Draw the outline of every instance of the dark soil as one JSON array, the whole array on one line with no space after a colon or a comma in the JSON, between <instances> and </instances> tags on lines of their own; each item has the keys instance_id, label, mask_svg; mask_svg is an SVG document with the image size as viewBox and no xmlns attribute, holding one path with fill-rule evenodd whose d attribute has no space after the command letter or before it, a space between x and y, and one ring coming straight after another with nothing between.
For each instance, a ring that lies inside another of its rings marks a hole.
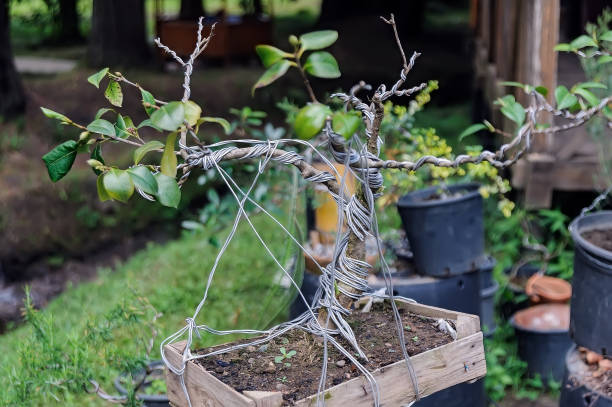
<instances>
[{"instance_id":1,"label":"dark soil","mask_svg":"<svg viewBox=\"0 0 612 407\"><path fill-rule=\"evenodd\" d=\"M610 251L612 251L612 229L594 229L583 232L582 235L586 240L600 248Z\"/></svg>"},{"instance_id":2,"label":"dark soil","mask_svg":"<svg viewBox=\"0 0 612 407\"><path fill-rule=\"evenodd\" d=\"M254 346L213 357L196 360L219 380L239 391L283 391L284 405L290 405L317 392L322 368L323 344L307 333L296 329L260 347ZM370 361L364 366L371 371L398 361L402 359L402 352L399 345L397 331L390 305L376 304L370 313L355 312L347 319L353 329L358 342ZM449 335L438 330L433 319L422 317L400 310L406 343L406 349L411 356L448 343L453 340ZM330 344L326 385L326 389L360 375L358 369ZM275 364L275 357L282 355L281 348L287 352L296 351L293 356ZM226 344L197 351L200 355L229 345ZM351 349L346 342L340 341L346 349ZM251 340L242 340L234 343L247 343Z\"/></svg>"},{"instance_id":3,"label":"dark soil","mask_svg":"<svg viewBox=\"0 0 612 407\"><path fill-rule=\"evenodd\" d=\"M420 201L426 202L429 201L445 200L454 198L458 198L470 192L466 190L460 190L452 192L444 188L440 188L440 191L437 192L422 198Z\"/></svg>"}]
</instances>

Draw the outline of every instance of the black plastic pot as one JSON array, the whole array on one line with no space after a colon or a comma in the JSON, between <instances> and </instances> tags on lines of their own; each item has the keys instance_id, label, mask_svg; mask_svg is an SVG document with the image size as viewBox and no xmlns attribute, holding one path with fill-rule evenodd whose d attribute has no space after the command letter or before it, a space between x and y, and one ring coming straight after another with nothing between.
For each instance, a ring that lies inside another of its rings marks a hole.
<instances>
[{"instance_id":1,"label":"black plastic pot","mask_svg":"<svg viewBox=\"0 0 612 407\"><path fill-rule=\"evenodd\" d=\"M440 391L424 398L413 405L415 407L438 407L442 406L447 407L486 407L485 399L486 400L484 385L484 378L474 383L462 383Z\"/></svg>"},{"instance_id":2,"label":"black plastic pot","mask_svg":"<svg viewBox=\"0 0 612 407\"><path fill-rule=\"evenodd\" d=\"M559 355L564 355L574 345L569 336L568 329L530 329L517 323L516 319L518 314L514 314L510 320L511 325L514 327L518 344L518 351L519 357L527 363L527 372L529 376L533 377L538 373L541 377L544 382L551 378L559 382L563 379L565 368L563 359ZM532 307L529 309L533 309L552 306L562 306L558 304L545 304Z\"/></svg>"},{"instance_id":3,"label":"black plastic pot","mask_svg":"<svg viewBox=\"0 0 612 407\"><path fill-rule=\"evenodd\" d=\"M570 326L570 333L575 343L604 355L612 355L612 325L609 321L612 314L612 252L600 248L585 240L581 234L590 229L612 227L612 211L601 211L575 219L570 225L570 231L575 243L574 272L572 283L572 290Z\"/></svg>"},{"instance_id":4,"label":"black plastic pot","mask_svg":"<svg viewBox=\"0 0 612 407\"><path fill-rule=\"evenodd\" d=\"M499 288L499 284L494 280L492 275L493 269L496 263L493 258L489 258L488 263L483 266L479 271L480 292L481 302L479 315L483 332L486 337L492 336L496 329L495 318L495 295Z\"/></svg>"},{"instance_id":5,"label":"black plastic pot","mask_svg":"<svg viewBox=\"0 0 612 407\"><path fill-rule=\"evenodd\" d=\"M596 392L589 388L583 383L581 378L584 373L588 374L586 365L582 361L577 350L574 346L567 354L565 359L566 369L561 393L559 407L612 407L612 399Z\"/></svg>"},{"instance_id":6,"label":"black plastic pot","mask_svg":"<svg viewBox=\"0 0 612 407\"><path fill-rule=\"evenodd\" d=\"M445 278L437 278L426 276L401 276L393 277L393 284L394 294L400 296L413 299L422 304L439 307L451 310L479 315L481 311L480 304L480 281L478 271L461 275ZM375 290L386 287L385 280L378 276L369 280L370 287Z\"/></svg>"},{"instance_id":7,"label":"black plastic pot","mask_svg":"<svg viewBox=\"0 0 612 407\"><path fill-rule=\"evenodd\" d=\"M407 237L411 246L417 271L422 274L440 277L453 276L476 270L485 261L484 248L483 207L482 197L479 192L479 184L470 183L449 186L445 189L452 193L464 193L459 196L446 199L434 199L440 190L440 187L432 187L413 192L401 197L397 205Z\"/></svg>"},{"instance_id":8,"label":"black plastic pot","mask_svg":"<svg viewBox=\"0 0 612 407\"><path fill-rule=\"evenodd\" d=\"M143 393L137 393L137 399L142 401L145 407L170 407L169 398L165 395L150 395ZM114 381L114 385L118 392L122 395L127 395L127 389L123 386L121 379L125 376L119 376ZM161 360L157 361L150 362L148 366L153 370L162 370L166 368L164 364ZM135 376L144 374L146 372L142 371ZM144 387L147 383L145 380Z\"/></svg>"},{"instance_id":9,"label":"black plastic pot","mask_svg":"<svg viewBox=\"0 0 612 407\"><path fill-rule=\"evenodd\" d=\"M303 278L301 287L301 291L304 296L310 305L311 304L315 294L319 285L319 276L306 271L303 273ZM290 307L290 312L289 318L292 319L304 313L307 309L306 305L300 296L298 295L293 302Z\"/></svg>"}]
</instances>

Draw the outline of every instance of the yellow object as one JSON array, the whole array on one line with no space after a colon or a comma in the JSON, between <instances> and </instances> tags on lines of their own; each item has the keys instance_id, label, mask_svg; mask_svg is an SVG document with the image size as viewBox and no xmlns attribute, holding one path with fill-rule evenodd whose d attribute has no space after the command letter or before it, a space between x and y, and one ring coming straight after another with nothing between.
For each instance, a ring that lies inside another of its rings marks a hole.
<instances>
[{"instance_id":1,"label":"yellow object","mask_svg":"<svg viewBox=\"0 0 612 407\"><path fill-rule=\"evenodd\" d=\"M337 205L335 201L330 195L325 187L321 185L315 184L315 228L324 234L330 234L335 235L338 220L337 211ZM347 173L345 182L346 190L350 195L355 194L355 178L351 173ZM337 181L340 183L345 171L345 166L341 164L333 164L340 176L336 175ZM327 164L321 163L314 163L313 165L316 169L333 173Z\"/></svg>"}]
</instances>

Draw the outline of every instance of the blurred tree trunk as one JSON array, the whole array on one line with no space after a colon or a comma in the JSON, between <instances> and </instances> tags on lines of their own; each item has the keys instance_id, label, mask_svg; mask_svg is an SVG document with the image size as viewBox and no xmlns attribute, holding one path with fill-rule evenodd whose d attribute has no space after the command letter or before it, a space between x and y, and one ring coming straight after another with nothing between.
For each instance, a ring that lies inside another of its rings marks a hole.
<instances>
[{"instance_id":1,"label":"blurred tree trunk","mask_svg":"<svg viewBox=\"0 0 612 407\"><path fill-rule=\"evenodd\" d=\"M83 39L79 29L79 18L77 10L77 0L59 0L59 23L60 25L58 35L58 40L62 42L77 42Z\"/></svg>"},{"instance_id":2,"label":"blurred tree trunk","mask_svg":"<svg viewBox=\"0 0 612 407\"><path fill-rule=\"evenodd\" d=\"M24 111L25 107L25 96L21 81L14 64L10 39L9 0L0 0L0 117L11 117Z\"/></svg>"},{"instance_id":3,"label":"blurred tree trunk","mask_svg":"<svg viewBox=\"0 0 612 407\"><path fill-rule=\"evenodd\" d=\"M122 66L143 65L149 60L150 52L146 39L145 26L145 17L144 0L94 0L93 7L91 36L88 51L88 62L94 66Z\"/></svg>"},{"instance_id":4,"label":"blurred tree trunk","mask_svg":"<svg viewBox=\"0 0 612 407\"><path fill-rule=\"evenodd\" d=\"M202 0L181 0L179 16L179 20L197 20L200 16L204 16L205 14Z\"/></svg>"},{"instance_id":5,"label":"blurred tree trunk","mask_svg":"<svg viewBox=\"0 0 612 407\"><path fill-rule=\"evenodd\" d=\"M421 31L426 3L424 0L381 0L377 1L367 0L351 0L349 7L345 2L334 0L322 0L319 22L332 22L354 17L372 16L374 22L380 16L387 18L390 13L394 13L398 27L403 34L415 34Z\"/></svg>"}]
</instances>

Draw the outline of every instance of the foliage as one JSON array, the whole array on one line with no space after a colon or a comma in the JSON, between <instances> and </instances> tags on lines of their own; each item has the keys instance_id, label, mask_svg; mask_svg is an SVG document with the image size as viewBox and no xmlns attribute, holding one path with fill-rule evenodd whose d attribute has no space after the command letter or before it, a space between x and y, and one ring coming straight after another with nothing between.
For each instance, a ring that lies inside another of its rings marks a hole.
<instances>
[{"instance_id":1,"label":"foliage","mask_svg":"<svg viewBox=\"0 0 612 407\"><path fill-rule=\"evenodd\" d=\"M508 322L498 325L492 339L485 339L485 355L487 366L487 374L485 378L485 386L488 397L494 401L498 401L504 398L509 387L519 399L528 399L534 401L546 390L558 393L560 389L560 383L548 378L546 386L539 375L532 378L526 376L527 363L521 360L518 356L517 343L512 326Z\"/></svg>"},{"instance_id":2,"label":"foliage","mask_svg":"<svg viewBox=\"0 0 612 407\"><path fill-rule=\"evenodd\" d=\"M31 334L15 349L18 359L19 369L6 369L6 380L1 397L2 405L27 406L43 401L47 403L53 400L59 402L70 394L86 391L95 391L94 372L109 370L133 372L144 367L151 349L147 339L151 335L150 331L156 332L155 322L157 312L146 299L133 291L102 316L88 321L81 332L73 331L69 336L64 336L54 319L52 314L35 310L27 291L24 312L25 320L31 328ZM133 336L135 347L128 352L117 340L117 334L120 330L122 335ZM133 385L129 390L125 405L134 406L141 405L134 397Z\"/></svg>"},{"instance_id":3,"label":"foliage","mask_svg":"<svg viewBox=\"0 0 612 407\"><path fill-rule=\"evenodd\" d=\"M0 405L32 406L45 405L78 406L95 404L95 396L85 394L80 384L94 378L108 392L112 387L112 380L120 373L142 366L145 360L143 346L151 337L149 329L153 310L140 303L150 297L151 305L162 315L155 324L159 331L153 348L156 353L160 340L172 333L201 299L201 285L214 261L214 255L203 256L202 253L215 253L217 249L210 243L211 237L224 238L230 230L191 232L165 246L152 244L113 272L103 271L96 280L67 290L51 302L45 310L33 312L30 320L18 329L0 336L0 348L7 350L0 358ZM270 258L259 256L259 250L254 250L255 237L246 225L241 224L237 235L228 248L227 256L222 259L217 276L209 294L212 300L206 310L206 324L221 329L244 327L264 328L276 320L285 320L284 312L295 296L295 290L279 285L280 278L277 267ZM254 225L276 254L280 255L288 249L294 253L293 246L277 238L279 229L260 215L252 217ZM227 337L204 335L196 346L208 346L227 341ZM69 377L80 381L60 387L56 379ZM29 392L25 401L19 394L25 387ZM70 367L78 368L82 377L71 371ZM55 369L50 369L52 359L58 362ZM41 392L31 391L39 385Z\"/></svg>"},{"instance_id":4,"label":"foliage","mask_svg":"<svg viewBox=\"0 0 612 407\"><path fill-rule=\"evenodd\" d=\"M503 195L510 190L509 182L501 178L497 169L486 162L478 164L467 164L465 168L460 168L429 166L417 172L393 171L388 171L383 174L385 182L385 194L377 200L379 207L384 208L396 203L400 197L408 191L423 188L430 185L439 185L443 191L445 184L460 182L478 181L483 184L480 189L480 193L486 198L492 195L498 195L497 203L499 210L506 216L510 216L515 204ZM435 128L414 128L415 115L423 109L430 99L430 95L437 87L437 81L430 81L427 87L412 101L408 107L394 105L390 102L385 103L385 110L386 114L381 126L381 131L385 136L386 147L384 153L384 158L405 161L415 161L424 156L434 156L442 158L453 159L452 147L447 144L446 140L438 136ZM465 147L468 154L477 155L481 150L480 146ZM399 221L395 219L396 227Z\"/></svg>"},{"instance_id":5,"label":"foliage","mask_svg":"<svg viewBox=\"0 0 612 407\"><path fill-rule=\"evenodd\" d=\"M527 211L521 208L507 218L494 213L486 217L486 232L489 252L497 259L496 273L499 280L505 283L505 276L500 272L515 265L530 262L541 265L548 275L558 277L569 281L573 273L573 250L571 244L571 236L568 229L569 218L557 209L553 210L545 209L534 211Z\"/></svg>"}]
</instances>

